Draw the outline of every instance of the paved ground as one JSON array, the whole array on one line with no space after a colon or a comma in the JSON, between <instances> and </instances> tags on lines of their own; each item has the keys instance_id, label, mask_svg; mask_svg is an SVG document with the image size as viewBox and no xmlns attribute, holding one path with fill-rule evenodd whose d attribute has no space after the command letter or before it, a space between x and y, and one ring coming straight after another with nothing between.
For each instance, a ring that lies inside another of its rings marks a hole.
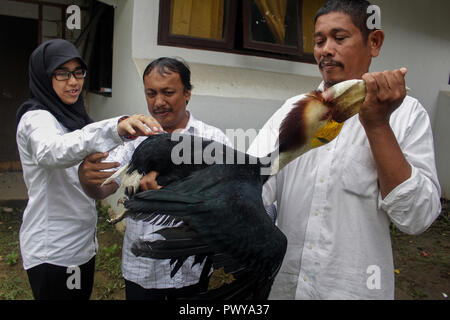
<instances>
[{"instance_id":1,"label":"paved ground","mask_svg":"<svg viewBox=\"0 0 450 320\"><path fill-rule=\"evenodd\" d=\"M22 172L0 172L0 203L3 203L5 205L10 202L22 202L27 201L28 197L27 194L27 190L23 180Z\"/></svg>"},{"instance_id":2,"label":"paved ground","mask_svg":"<svg viewBox=\"0 0 450 320\"><path fill-rule=\"evenodd\" d=\"M0 206L7 207L17 207L24 208L28 200L27 190L23 179L22 172L0 172ZM123 196L122 194L118 193L101 202L103 206L110 206L108 213L111 218L115 217L121 210L116 203L119 198ZM125 229L125 221L124 220L114 225L119 232L123 233Z\"/></svg>"}]
</instances>

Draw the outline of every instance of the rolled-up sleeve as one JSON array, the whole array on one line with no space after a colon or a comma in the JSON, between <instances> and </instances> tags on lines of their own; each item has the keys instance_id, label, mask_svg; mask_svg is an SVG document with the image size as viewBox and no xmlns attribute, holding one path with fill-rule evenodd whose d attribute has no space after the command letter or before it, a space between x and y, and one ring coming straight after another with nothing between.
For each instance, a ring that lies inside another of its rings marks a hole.
<instances>
[{"instance_id":1,"label":"rolled-up sleeve","mask_svg":"<svg viewBox=\"0 0 450 320\"><path fill-rule=\"evenodd\" d=\"M409 122L408 129L403 140L399 142L406 159L412 167L412 173L410 178L398 186L389 194L383 199L379 195L379 207L383 209L389 216L392 222L403 232L415 235L422 233L430 226L441 212L441 205L440 200L441 190L438 179L435 164L434 145L430 121L428 115L421 105L418 103L414 105L415 111Z\"/></svg>"}]
</instances>

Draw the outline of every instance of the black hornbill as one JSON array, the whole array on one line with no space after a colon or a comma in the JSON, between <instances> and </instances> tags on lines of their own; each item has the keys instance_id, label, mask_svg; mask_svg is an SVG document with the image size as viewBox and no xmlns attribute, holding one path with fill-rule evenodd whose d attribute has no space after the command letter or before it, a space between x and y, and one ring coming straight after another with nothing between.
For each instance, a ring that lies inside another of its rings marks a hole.
<instances>
[{"instance_id":1,"label":"black hornbill","mask_svg":"<svg viewBox=\"0 0 450 320\"><path fill-rule=\"evenodd\" d=\"M128 197L124 202L126 212L112 222L117 222L125 216L158 224L169 224L183 221L178 226L164 228L157 231L165 240L134 243L132 249L134 255L158 259L172 259L172 277L189 256L195 256L195 263L205 262L200 282L206 280L211 268L218 269L223 267L225 272L233 275L234 281L217 289L207 291L190 298L207 299L266 299L275 276L279 270L287 248L287 239L266 213L261 195L264 183L291 161L310 149L326 144L337 136L344 121L357 113L365 96L365 83L361 80L351 80L339 84L322 93L317 91L308 94L296 104L281 124L277 149L264 161L215 142L187 135L163 134L148 137L136 149L128 166L109 179L105 183L122 174ZM157 183L164 187L159 190L139 191L139 179L150 171L159 172ZM261 174L263 169L269 167L270 174Z\"/></svg>"}]
</instances>

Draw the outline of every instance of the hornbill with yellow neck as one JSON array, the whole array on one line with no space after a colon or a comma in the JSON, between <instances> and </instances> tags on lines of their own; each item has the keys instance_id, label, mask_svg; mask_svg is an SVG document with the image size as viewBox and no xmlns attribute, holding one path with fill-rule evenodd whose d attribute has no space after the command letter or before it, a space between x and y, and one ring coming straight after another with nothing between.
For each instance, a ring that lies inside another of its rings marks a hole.
<instances>
[{"instance_id":1,"label":"hornbill with yellow neck","mask_svg":"<svg viewBox=\"0 0 450 320\"><path fill-rule=\"evenodd\" d=\"M172 277L189 256L195 256L195 263L205 262L200 281L207 281L211 266L215 269L224 268L225 273L233 275L234 280L230 283L188 298L209 299L266 299L274 278L280 267L287 248L287 239L268 216L263 205L262 188L267 179L278 172L291 161L309 150L327 143L337 136L344 121L357 113L365 97L365 83L361 80L351 80L338 84L324 92L311 92L297 102L281 124L277 149L266 158L256 158L215 142L187 135L165 134L150 136L137 147L128 166L111 177L105 183L121 174L129 198L124 201L125 213L113 222L117 222L125 216L158 224L183 223L155 231L166 240L133 243L132 251L135 255L158 259L172 259ZM140 191L139 186L140 178L152 170L159 173L157 181L163 188L159 190ZM270 169L265 174L263 169Z\"/></svg>"}]
</instances>

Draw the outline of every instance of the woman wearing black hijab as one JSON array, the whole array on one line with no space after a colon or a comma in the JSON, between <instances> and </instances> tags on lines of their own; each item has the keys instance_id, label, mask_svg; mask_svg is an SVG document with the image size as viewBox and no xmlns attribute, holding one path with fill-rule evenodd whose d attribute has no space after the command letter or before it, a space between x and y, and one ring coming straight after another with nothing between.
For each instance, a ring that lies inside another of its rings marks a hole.
<instances>
[{"instance_id":1,"label":"woman wearing black hijab","mask_svg":"<svg viewBox=\"0 0 450 320\"><path fill-rule=\"evenodd\" d=\"M68 41L57 39L42 43L30 56L29 71L31 98L20 107L17 114L17 142L29 198L20 231L20 245L24 268L27 272L34 297L38 299L89 299L92 291L96 252L98 248L96 233L97 214L94 201L84 193L78 179L78 166L87 155L97 152L107 152L129 140L125 137L132 135L148 135L153 133L149 129L162 130L156 120L146 115L123 116L94 123L86 112L81 94L87 67L74 46Z\"/></svg>"}]
</instances>

